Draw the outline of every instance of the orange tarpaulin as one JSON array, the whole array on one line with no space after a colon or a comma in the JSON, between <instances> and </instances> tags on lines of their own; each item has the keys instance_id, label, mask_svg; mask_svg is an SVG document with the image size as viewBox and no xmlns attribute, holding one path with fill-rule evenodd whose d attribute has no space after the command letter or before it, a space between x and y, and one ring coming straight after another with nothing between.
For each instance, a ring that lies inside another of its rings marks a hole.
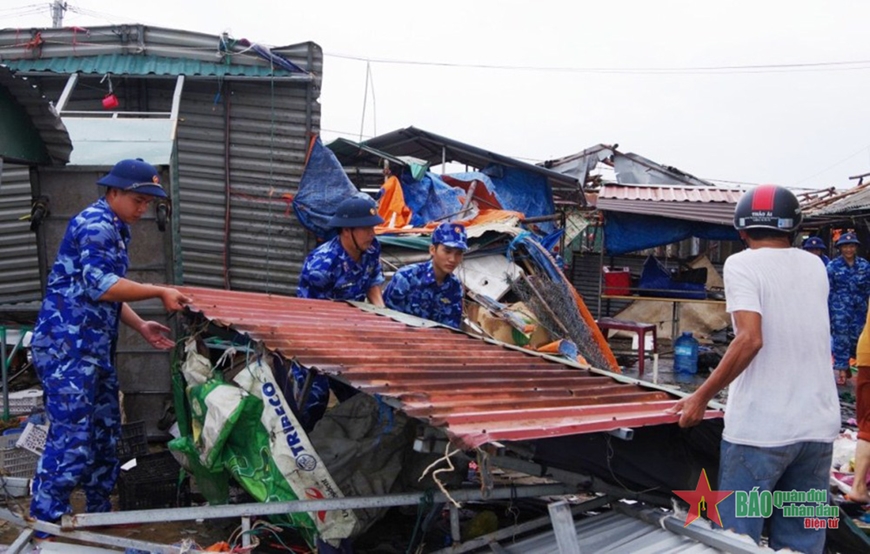
<instances>
[{"instance_id":1,"label":"orange tarpaulin","mask_svg":"<svg viewBox=\"0 0 870 554\"><path fill-rule=\"evenodd\" d=\"M399 179L395 176L390 176L382 186L383 194L380 198L378 212L385 222L378 229L392 229L401 228L407 225L410 221L412 214L411 209L405 204L403 191Z\"/></svg>"},{"instance_id":2,"label":"orange tarpaulin","mask_svg":"<svg viewBox=\"0 0 870 554\"><path fill-rule=\"evenodd\" d=\"M490 209L481 209L476 217L470 220L454 221L450 222L460 224L466 227L470 227L476 225L501 222L506 221L512 218L519 218L520 222L525 217L522 213L508 210ZM417 227L401 229L388 227L384 224L375 228L376 234L406 234L413 235L418 234L422 235L429 234L443 221L428 222L425 227Z\"/></svg>"}]
</instances>

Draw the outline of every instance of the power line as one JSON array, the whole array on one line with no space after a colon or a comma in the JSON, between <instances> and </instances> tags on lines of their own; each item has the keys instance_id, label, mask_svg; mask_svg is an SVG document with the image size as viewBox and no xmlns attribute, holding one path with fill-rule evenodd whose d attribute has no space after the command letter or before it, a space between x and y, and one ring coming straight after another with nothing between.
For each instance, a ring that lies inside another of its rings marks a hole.
<instances>
[{"instance_id":1,"label":"power line","mask_svg":"<svg viewBox=\"0 0 870 554\"><path fill-rule=\"evenodd\" d=\"M870 60L815 62L775 64L669 67L566 67L468 63L464 63L376 58L325 52L324 56L372 63L434 67L520 71L529 71L559 73L631 74L721 74L744 73L770 73L820 71L849 71L870 69Z\"/></svg>"},{"instance_id":2,"label":"power line","mask_svg":"<svg viewBox=\"0 0 870 554\"><path fill-rule=\"evenodd\" d=\"M822 170L812 175L806 177L796 182L795 185L798 185L825 173L831 169L845 162L866 151L870 148L870 144L868 144L853 153L829 166Z\"/></svg>"}]
</instances>

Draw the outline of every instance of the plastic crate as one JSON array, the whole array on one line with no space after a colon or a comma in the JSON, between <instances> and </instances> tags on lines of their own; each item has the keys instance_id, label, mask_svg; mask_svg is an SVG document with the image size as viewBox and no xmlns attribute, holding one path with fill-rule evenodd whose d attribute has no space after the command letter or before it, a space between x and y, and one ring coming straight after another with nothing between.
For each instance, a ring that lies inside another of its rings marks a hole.
<instances>
[{"instance_id":1,"label":"plastic crate","mask_svg":"<svg viewBox=\"0 0 870 554\"><path fill-rule=\"evenodd\" d=\"M43 405L43 393L42 389L26 389L26 390L11 392L9 394L9 415L20 415L29 414L37 409L41 409ZM4 405L2 395L0 395L0 415L4 411Z\"/></svg>"},{"instance_id":2,"label":"plastic crate","mask_svg":"<svg viewBox=\"0 0 870 554\"><path fill-rule=\"evenodd\" d=\"M136 457L148 455L148 446L146 429L146 425L144 421L138 421L125 424L121 426L121 437L117 446L117 454L119 459L122 463Z\"/></svg>"},{"instance_id":3,"label":"plastic crate","mask_svg":"<svg viewBox=\"0 0 870 554\"><path fill-rule=\"evenodd\" d=\"M612 267L606 266L602 268L604 280L603 295L630 295L630 283L631 277L630 268L626 267Z\"/></svg>"},{"instance_id":4,"label":"plastic crate","mask_svg":"<svg viewBox=\"0 0 870 554\"><path fill-rule=\"evenodd\" d=\"M41 455L44 450L47 437L48 428L48 424L42 425L38 425L28 422L26 426L16 442L16 446L27 450L36 454Z\"/></svg>"},{"instance_id":5,"label":"plastic crate","mask_svg":"<svg viewBox=\"0 0 870 554\"><path fill-rule=\"evenodd\" d=\"M0 473L14 477L24 477L31 478L35 474L36 466L40 456L34 453L24 449L16 447L16 443L20 437L22 433L13 433L0 435Z\"/></svg>"},{"instance_id":6,"label":"plastic crate","mask_svg":"<svg viewBox=\"0 0 870 554\"><path fill-rule=\"evenodd\" d=\"M137 466L127 471L121 471L118 481L119 503L121 511L129 510L152 509L174 507L186 504L190 494L185 491L185 487L179 487L179 479L181 467L169 450L137 457Z\"/></svg>"}]
</instances>

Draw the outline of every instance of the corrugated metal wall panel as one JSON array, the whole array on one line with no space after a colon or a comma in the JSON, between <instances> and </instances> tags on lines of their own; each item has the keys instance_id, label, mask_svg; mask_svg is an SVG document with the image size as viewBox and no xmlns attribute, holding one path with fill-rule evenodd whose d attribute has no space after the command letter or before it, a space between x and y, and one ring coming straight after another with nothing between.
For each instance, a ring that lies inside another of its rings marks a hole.
<instances>
[{"instance_id":1,"label":"corrugated metal wall panel","mask_svg":"<svg viewBox=\"0 0 870 554\"><path fill-rule=\"evenodd\" d=\"M298 189L308 145L306 111L312 111L311 123L314 133L319 129L319 106L308 107L305 88L296 83L226 83L221 95L228 95L229 101L215 103L216 85L200 83L186 84L178 133L178 155L182 252L184 284L226 288L225 260L229 263L228 280L231 289L294 294L299 270L305 255L306 236L290 208L289 200ZM230 226L226 228L226 173L228 165L230 181Z\"/></svg>"},{"instance_id":2,"label":"corrugated metal wall panel","mask_svg":"<svg viewBox=\"0 0 870 554\"><path fill-rule=\"evenodd\" d=\"M21 217L30 213L32 199L29 170L27 166L3 163L2 185L0 187L0 304L32 302L40 301L42 295L38 259L36 236L29 228L29 221L19 221Z\"/></svg>"}]
</instances>

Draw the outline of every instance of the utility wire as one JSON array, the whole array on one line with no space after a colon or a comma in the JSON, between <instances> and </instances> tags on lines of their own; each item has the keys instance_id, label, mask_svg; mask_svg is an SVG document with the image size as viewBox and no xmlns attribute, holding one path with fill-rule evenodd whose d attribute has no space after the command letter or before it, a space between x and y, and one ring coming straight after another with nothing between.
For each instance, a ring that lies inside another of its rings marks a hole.
<instances>
[{"instance_id":1,"label":"utility wire","mask_svg":"<svg viewBox=\"0 0 870 554\"><path fill-rule=\"evenodd\" d=\"M750 73L769 73L819 71L845 71L870 69L870 60L838 61L779 64L668 67L559 67L447 62L374 58L334 53L324 53L329 57L374 63L418 66L521 71L530 71L564 73L640 74L692 74L705 73L709 74Z\"/></svg>"},{"instance_id":2,"label":"utility wire","mask_svg":"<svg viewBox=\"0 0 870 554\"><path fill-rule=\"evenodd\" d=\"M796 182L795 185L798 185L819 176L849 160L862 153L866 151L870 148L870 144L868 144L851 154L837 162L816 173L806 177Z\"/></svg>"},{"instance_id":3,"label":"utility wire","mask_svg":"<svg viewBox=\"0 0 870 554\"><path fill-rule=\"evenodd\" d=\"M49 13L51 7L45 6L43 7L27 7L11 9L0 9L0 15L5 20L16 18L20 18L38 14Z\"/></svg>"}]
</instances>

